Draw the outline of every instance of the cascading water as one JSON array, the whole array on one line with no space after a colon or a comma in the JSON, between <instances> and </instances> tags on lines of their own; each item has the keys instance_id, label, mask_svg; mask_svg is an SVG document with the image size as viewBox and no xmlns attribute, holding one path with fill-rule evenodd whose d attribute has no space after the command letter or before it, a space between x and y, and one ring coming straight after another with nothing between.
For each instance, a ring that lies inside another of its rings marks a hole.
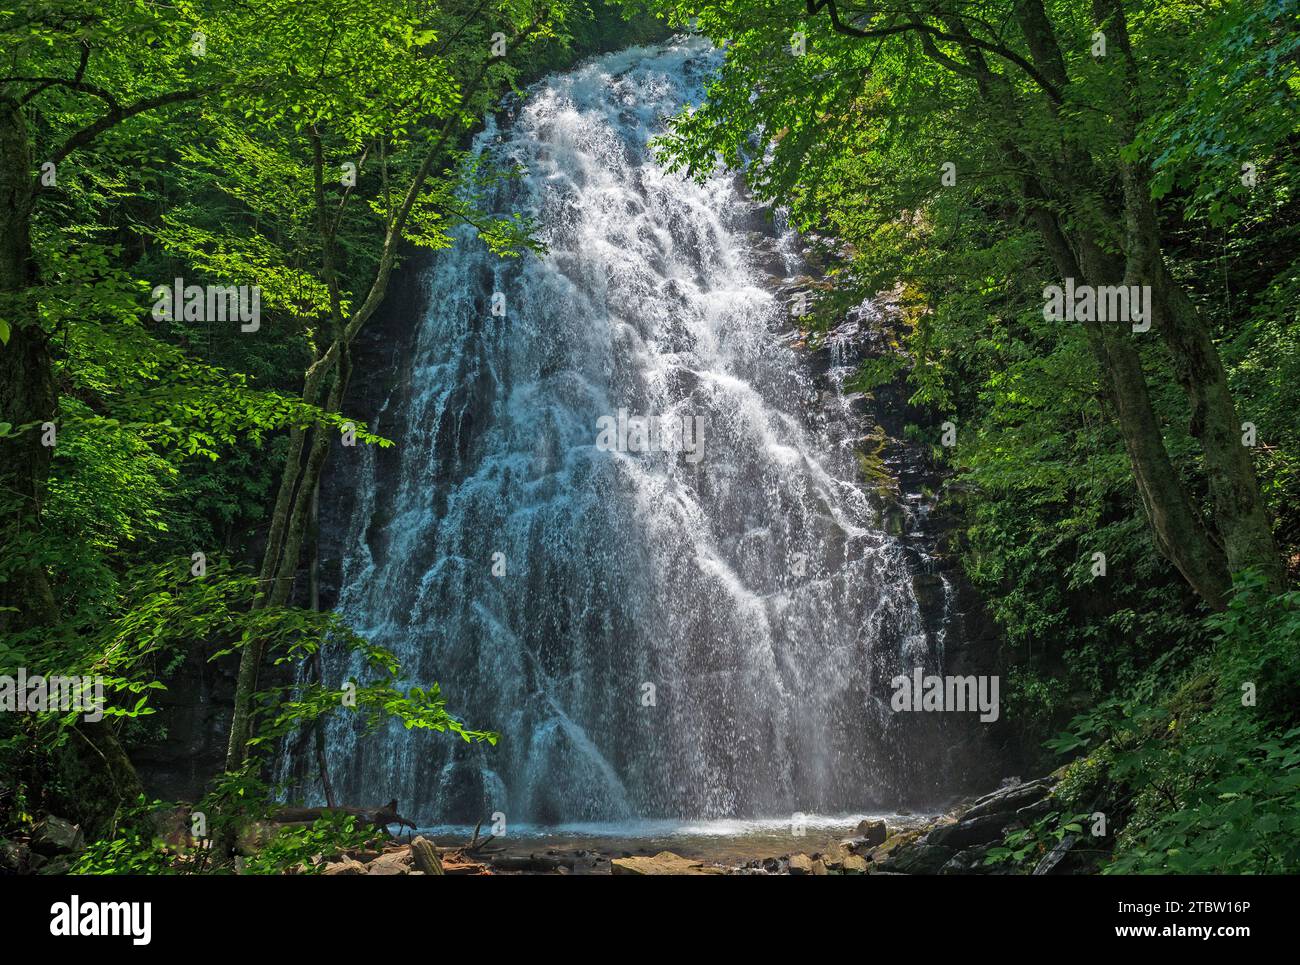
<instances>
[{"instance_id":1,"label":"cascading water","mask_svg":"<svg viewBox=\"0 0 1300 965\"><path fill-rule=\"evenodd\" d=\"M397 798L424 823L469 823L499 811L518 824L841 813L900 800L933 762L918 745L915 726L889 710L890 678L915 666L937 671L940 657L913 595L913 560L880 523L880 504L862 481L853 439L833 413L848 397L815 387L807 353L794 345L788 311L757 264L753 228L764 218L732 174L698 185L663 172L646 145L668 116L698 97L717 55L699 40L683 40L602 57L534 87L508 123L487 125L475 151L525 172L500 188L499 207L536 216L548 254L499 260L468 229L424 270L429 305L410 347L409 380L375 421L400 447L391 472L379 473L370 452L345 545L338 609L357 631L398 652L413 683L442 682L451 708L471 725L502 733L496 748L398 727L363 736L347 714L330 723L329 755L340 800ZM597 446L598 418L635 415L703 421L699 453L610 451ZM492 314L494 292L504 295L505 315ZM360 669L335 666L334 680Z\"/></svg>"}]
</instances>

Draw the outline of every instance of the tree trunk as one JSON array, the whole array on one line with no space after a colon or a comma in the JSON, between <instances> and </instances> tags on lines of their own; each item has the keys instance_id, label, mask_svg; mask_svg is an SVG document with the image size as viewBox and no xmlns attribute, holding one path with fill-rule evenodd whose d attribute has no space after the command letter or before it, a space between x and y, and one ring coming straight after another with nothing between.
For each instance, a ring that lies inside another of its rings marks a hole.
<instances>
[{"instance_id":1,"label":"tree trunk","mask_svg":"<svg viewBox=\"0 0 1300 965\"><path fill-rule=\"evenodd\" d=\"M5 545L18 554L18 566L6 567L7 577L0 577L0 606L14 607L23 612L22 622L28 625L47 623L57 617L57 608L46 574L38 562L32 560L53 449L42 444L41 423L57 420L57 397L47 337L34 320L34 305L29 302L37 274L31 251L32 159L25 120L14 100L0 100L0 288L0 316L9 324L9 343L0 345L0 419L13 427L0 440L0 508L3 512ZM8 618L8 611L0 611L0 628Z\"/></svg>"},{"instance_id":2,"label":"tree trunk","mask_svg":"<svg viewBox=\"0 0 1300 965\"><path fill-rule=\"evenodd\" d=\"M325 426L317 426L310 431L311 443L306 463L299 476L286 466L277 498L277 516L285 506L282 523L282 550L278 560L267 557L262 564L263 584L267 586L254 605L260 608L283 607L290 599L309 520L313 494L329 451L330 437ZM263 655L264 643L257 639L245 645L241 652L225 769L232 772L242 766L247 756L247 744L252 735L252 700ZM338 356L340 363L326 405L327 411L337 412L341 406L347 375L345 349Z\"/></svg>"},{"instance_id":3,"label":"tree trunk","mask_svg":"<svg viewBox=\"0 0 1300 965\"><path fill-rule=\"evenodd\" d=\"M0 419L15 427L36 425L0 439L0 509L3 513L3 543L16 554L17 563L0 582L0 606L13 607L15 611L0 611L0 630L29 630L55 627L60 621L59 607L39 553L41 514L54 447L43 445L41 423L58 423L58 396L48 338L37 323L29 299L38 279L31 248L32 166L26 123L16 102L0 99L0 294L10 328L9 344L0 345ZM142 792L140 781L109 719L75 724L69 759L60 762L72 779L80 820L92 837L110 829L122 805L134 802Z\"/></svg>"},{"instance_id":4,"label":"tree trunk","mask_svg":"<svg viewBox=\"0 0 1300 965\"><path fill-rule=\"evenodd\" d=\"M1133 470L1135 484L1159 551L1177 568L1194 590L1214 608L1222 608L1230 581L1223 554L1210 537L1167 452L1136 347L1129 332L1093 321L1083 324ZM1077 154L1050 163L1051 177L1062 183L1056 199L1033 172L1043 168L1022 152L1014 136L1008 136L1000 146L1010 169L1024 171L1021 193L1050 258L1063 279L1071 277L1094 286L1119 282L1123 267L1088 237L1086 229L1069 231L1062 225L1052 201L1072 197L1103 197L1105 192L1080 190L1094 179L1092 159ZM1016 15L1040 73L1062 87L1067 78L1048 19L1037 0L1018 0ZM963 51L983 98L997 117L1007 122L1013 134L1019 122L1014 94L1003 78L993 73L979 50L968 44ZM955 17L948 24L954 35L965 36L965 26ZM947 56L929 46L926 52L943 64Z\"/></svg>"},{"instance_id":5,"label":"tree trunk","mask_svg":"<svg viewBox=\"0 0 1300 965\"><path fill-rule=\"evenodd\" d=\"M1122 326L1094 321L1083 323L1093 352L1103 376L1106 392L1133 471L1135 484L1159 552L1176 567L1191 587L1213 608L1222 609L1231 582L1224 555L1211 538L1165 447L1162 430L1151 400L1149 389L1132 333ZM1048 226L1040 222L1040 232L1053 239L1048 245L1063 277L1074 277L1095 287L1118 282L1119 265L1087 239L1075 239L1072 245L1063 244L1064 236L1054 222ZM1071 253L1072 248L1081 254L1077 261Z\"/></svg>"},{"instance_id":6,"label":"tree trunk","mask_svg":"<svg viewBox=\"0 0 1300 965\"><path fill-rule=\"evenodd\" d=\"M1200 442L1216 528L1221 537L1228 568L1234 573L1250 568L1257 569L1276 592L1285 586L1285 571L1254 470L1249 448L1242 443L1243 427L1228 385L1227 375L1206 322L1185 291L1169 273L1163 254L1159 219L1151 193L1150 173L1141 162L1120 158L1119 165L1124 200L1125 284L1150 286L1152 327L1159 331L1169 351L1175 376L1186 394L1190 409L1189 433ZM1111 45L1119 54L1127 101L1119 110L1118 127L1128 143L1136 138L1140 116L1140 68L1130 42L1122 0L1094 0L1094 18L1109 34Z\"/></svg>"}]
</instances>

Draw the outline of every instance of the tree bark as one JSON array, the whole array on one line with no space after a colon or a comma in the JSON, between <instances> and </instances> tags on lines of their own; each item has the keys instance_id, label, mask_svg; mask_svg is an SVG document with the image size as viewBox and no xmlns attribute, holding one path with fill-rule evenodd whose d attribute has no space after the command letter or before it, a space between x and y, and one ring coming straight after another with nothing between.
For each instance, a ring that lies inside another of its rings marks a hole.
<instances>
[{"instance_id":1,"label":"tree bark","mask_svg":"<svg viewBox=\"0 0 1300 965\"><path fill-rule=\"evenodd\" d=\"M31 248L32 180L30 143L25 119L16 101L0 98L0 294L11 331L8 344L0 345L0 419L17 427L35 425L17 434L0 437L0 501L4 519L3 540L15 553L16 562L0 581L0 604L14 611L0 611L0 630L26 631L57 626L62 616L39 551L43 504L54 448L42 444L41 423L58 423L58 397L49 342L27 301L39 279ZM133 802L142 792L142 785L109 719L75 724L67 766L74 776L79 817L92 837L110 828L122 804Z\"/></svg>"},{"instance_id":2,"label":"tree bark","mask_svg":"<svg viewBox=\"0 0 1300 965\"><path fill-rule=\"evenodd\" d=\"M1111 323L1083 322L1133 473L1135 486L1158 548L1202 598L1215 608L1223 607L1231 580L1222 552L1209 535L1167 452L1137 348L1129 332ZM1102 190L1087 191L1095 176L1092 158L1075 154L1047 160L1051 185L1033 173L1045 167L1024 153L1014 136L1007 136L1000 146L1010 168L1023 172L1021 192L1035 226L1059 274L1095 286L1120 283L1124 266L1090 237L1088 218L1079 219L1083 227L1068 230L1055 211L1067 207L1070 197L1105 197ZM1069 81L1051 26L1039 0L1018 0L1015 13L1038 72L1052 83L1063 88ZM992 72L979 49L966 44L963 52L969 69L990 109L1014 131L1020 121L1014 94L1006 80ZM958 17L947 19L948 29L954 36L965 37L968 30ZM922 39L928 54L942 64L948 58ZM1103 224L1109 212L1099 215Z\"/></svg>"},{"instance_id":3,"label":"tree bark","mask_svg":"<svg viewBox=\"0 0 1300 965\"><path fill-rule=\"evenodd\" d=\"M1158 215L1151 193L1150 173L1142 163L1121 158L1119 164L1123 192L1126 263L1125 284L1150 286L1152 327L1160 332L1171 358L1174 374L1184 391L1190 407L1189 431L1201 444L1215 526L1221 537L1228 568L1234 573L1254 567L1276 592L1285 586L1285 571L1247 445L1242 442L1243 429L1224 367L1204 317L1169 272L1164 259ZM1141 70L1131 44L1122 0L1094 0L1094 15L1098 26L1108 32L1110 47L1119 53L1127 102L1121 107L1117 121L1126 142L1136 139L1141 114Z\"/></svg>"}]
</instances>

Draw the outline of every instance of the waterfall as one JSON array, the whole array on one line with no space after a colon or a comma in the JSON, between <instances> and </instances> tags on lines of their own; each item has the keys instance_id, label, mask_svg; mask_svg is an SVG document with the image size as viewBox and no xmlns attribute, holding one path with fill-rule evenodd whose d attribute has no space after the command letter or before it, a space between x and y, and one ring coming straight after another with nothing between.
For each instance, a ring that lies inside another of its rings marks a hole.
<instances>
[{"instance_id":1,"label":"waterfall","mask_svg":"<svg viewBox=\"0 0 1300 965\"><path fill-rule=\"evenodd\" d=\"M500 185L494 205L537 218L546 254L500 260L468 228L420 268L426 309L412 334L401 380L374 424L398 443L391 461L361 446L337 458L357 460L355 509L346 521L338 609L356 631L398 652L413 684L440 682L454 712L471 726L501 732L496 748L394 725L365 735L351 715L337 715L326 735L341 800L400 799L404 811L427 823L470 823L496 812L530 825L843 813L901 800L933 776L934 759L912 724L889 711L890 678L915 666L939 669L938 644L912 589L918 561L881 523L882 501L862 477L850 395L820 387L777 286L798 267L796 249L728 172L699 185L665 172L646 146L670 114L699 98L718 57L702 40L679 40L601 57L543 82L476 138L474 152L497 165L518 165L523 175ZM598 444L598 420L621 412L702 426L699 451L622 451ZM335 681L361 668L330 666Z\"/></svg>"}]
</instances>

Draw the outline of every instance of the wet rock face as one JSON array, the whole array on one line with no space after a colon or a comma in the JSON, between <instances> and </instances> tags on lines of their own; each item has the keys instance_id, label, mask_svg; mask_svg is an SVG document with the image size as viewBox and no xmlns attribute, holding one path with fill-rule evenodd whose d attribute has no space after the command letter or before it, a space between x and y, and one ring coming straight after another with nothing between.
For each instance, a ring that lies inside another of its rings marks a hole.
<instances>
[{"instance_id":1,"label":"wet rock face","mask_svg":"<svg viewBox=\"0 0 1300 965\"><path fill-rule=\"evenodd\" d=\"M346 799L373 785L414 800L423 821L461 823L501 810L515 821L538 824L639 817L832 813L938 799L963 782L975 755L954 763L948 749L967 746L945 714L890 714L890 680L906 663L935 668L958 643L945 621L954 590L927 562L920 485L877 458L878 478L862 473L857 455L876 452L891 439L884 402L844 392L843 380L862 354L854 337L812 350L782 306L786 296L825 289L823 255L803 248L725 175L707 189L666 178L643 149L665 107L676 110L683 69L698 56L686 46L590 77L581 70L546 83L492 134L491 147L528 169L501 204L538 210L549 254L504 265L483 256L469 240L405 277L382 321L358 347L350 409L400 446L334 452L322 507L322 604L337 605L350 625L398 653L414 682L453 681L457 713L504 734L495 751L329 726L336 791ZM709 422L708 459L698 464L650 453L613 456L594 445L593 419L624 408L635 413L691 415ZM658 715L622 695L643 682L658 684ZM865 347L888 339L856 314L851 321ZM508 294L509 311L498 319L485 309L496 290ZM503 579L486 566L499 550L510 566ZM897 469L922 453L900 448ZM311 794L311 763L296 768Z\"/></svg>"},{"instance_id":2,"label":"wet rock face","mask_svg":"<svg viewBox=\"0 0 1300 965\"><path fill-rule=\"evenodd\" d=\"M166 736L161 740L131 748L131 757L149 793L164 801L196 801L205 793L208 783L223 768L228 736L238 658L233 654L212 662L201 647L195 647L187 656L174 678L167 681L167 688L151 697L151 705L158 709L157 720L165 724Z\"/></svg>"},{"instance_id":3,"label":"wet rock face","mask_svg":"<svg viewBox=\"0 0 1300 965\"><path fill-rule=\"evenodd\" d=\"M938 436L944 415L913 405L901 348L906 324L894 294L884 293L845 312L840 322L819 338L806 336L793 313L783 339L803 347L814 367L816 395L808 400L809 413L835 445L852 447L859 455L863 473L881 502L879 525L902 545L910 566L911 589L929 637L941 641L943 675L990 676L1000 673L998 632L947 546L959 522L943 510L939 499L946 477L926 446L907 435L909 426L920 427L923 435ZM916 768L944 775L930 785L939 794L944 787L968 792L991 783L1006 764L999 759L1005 723L982 724L960 714L928 714L909 721L911 748L923 748ZM771 252L769 286L784 303L800 308L812 305L830 289L824 272L840 254L823 238L804 241L787 236L760 247ZM897 375L867 392L854 390L853 381L865 364L873 362L901 363Z\"/></svg>"}]
</instances>

